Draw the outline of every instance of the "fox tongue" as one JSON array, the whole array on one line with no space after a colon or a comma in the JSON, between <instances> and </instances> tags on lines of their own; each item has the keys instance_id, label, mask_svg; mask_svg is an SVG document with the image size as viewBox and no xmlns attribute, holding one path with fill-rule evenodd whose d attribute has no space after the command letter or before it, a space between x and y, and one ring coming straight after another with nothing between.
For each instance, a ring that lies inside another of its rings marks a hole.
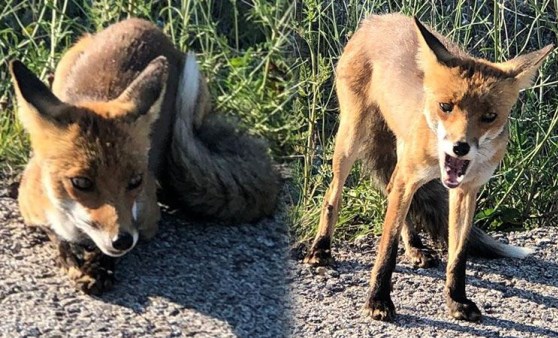
<instances>
[{"instance_id":1,"label":"fox tongue","mask_svg":"<svg viewBox=\"0 0 558 338\"><path fill-rule=\"evenodd\" d=\"M463 175L465 171L469 161L468 160L464 160L450 156L446 155L445 160L446 181L451 184L455 184L455 185L459 184L458 178Z\"/></svg>"},{"instance_id":2,"label":"fox tongue","mask_svg":"<svg viewBox=\"0 0 558 338\"><path fill-rule=\"evenodd\" d=\"M458 176L457 171L453 170L450 169L446 167L446 172L447 176L446 177L446 181L453 184L457 184L459 183L458 180L459 174Z\"/></svg>"}]
</instances>

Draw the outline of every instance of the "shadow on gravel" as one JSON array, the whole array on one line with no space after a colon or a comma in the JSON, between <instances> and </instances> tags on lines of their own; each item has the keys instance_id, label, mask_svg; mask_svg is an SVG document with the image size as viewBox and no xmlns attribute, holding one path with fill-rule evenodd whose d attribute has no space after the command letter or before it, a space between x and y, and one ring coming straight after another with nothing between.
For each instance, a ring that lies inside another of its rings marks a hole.
<instances>
[{"instance_id":1,"label":"shadow on gravel","mask_svg":"<svg viewBox=\"0 0 558 338\"><path fill-rule=\"evenodd\" d=\"M515 296L532 301L545 306L558 309L558 298L553 295L543 295L515 286L516 280L522 280L534 284L544 285L558 288L558 266L556 262L542 259L537 257L535 252L535 256L531 256L524 259L513 259L509 258L495 259L489 259L474 257L468 258L467 271L474 276L467 276L467 283L478 287L502 292L505 297ZM369 258L365 264L357 259L337 259L332 268L341 273L353 273L357 271L371 271L375 257L375 246L365 242L364 248L350 244L346 246L352 251L359 252ZM422 269L414 269L404 263L403 253L400 249L395 271L399 273L414 274L440 279L442 284L445 279L445 256L437 249L437 256L443 258L436 268ZM475 277L486 273L498 275L498 280L489 280L485 277ZM543 247L539 247L537 251L542 251ZM546 243L541 245L552 245L552 243ZM377 245L377 238L373 241Z\"/></svg>"},{"instance_id":2,"label":"shadow on gravel","mask_svg":"<svg viewBox=\"0 0 558 338\"><path fill-rule=\"evenodd\" d=\"M499 337L500 335L501 328L507 327L508 328L513 327L513 329L529 334L533 334L540 337L545 336L554 336L558 335L558 332L552 330L540 328L540 327L518 323L485 315L483 316L482 325L477 328L469 326L464 326L447 321L439 321L411 315L399 314L396 321L410 327L414 326L418 327L439 328L441 332L450 330L459 334L460 333L482 337ZM494 330L487 328L487 326L493 326Z\"/></svg>"},{"instance_id":3,"label":"shadow on gravel","mask_svg":"<svg viewBox=\"0 0 558 338\"><path fill-rule=\"evenodd\" d=\"M159 311L167 321L172 321L179 315L181 309L190 309L228 323L232 331L239 336L284 336L288 329L287 298L288 293L286 264L287 260L288 235L286 222L265 220L257 224L236 226L185 224L171 215L164 215L158 235L147 243L142 243L118 263L116 273L117 283L114 290L102 296L101 300L129 308L141 315L149 305L149 312ZM158 300L161 296L166 302Z\"/></svg>"},{"instance_id":4,"label":"shadow on gravel","mask_svg":"<svg viewBox=\"0 0 558 338\"><path fill-rule=\"evenodd\" d=\"M544 295L516 286L517 280L522 280L529 283L549 286L558 288L558 264L552 261L544 260L534 256L523 259L486 259L473 257L468 260L467 270L472 276L468 275L467 284L486 289L499 291L506 297L516 297L532 301L545 306L558 309L558 298L554 295ZM441 284L445 279L445 256L437 267L426 269L414 269L407 265L401 264L403 259L402 252L399 253L396 273L415 274L440 280ZM370 250L370 258L367 264L351 259L337 260L334 264L333 268L340 273L353 273L357 271L370 271L375 258L375 253ZM485 274L493 274L498 276L495 280L489 280ZM351 247L352 250L359 251L358 248Z\"/></svg>"},{"instance_id":5,"label":"shadow on gravel","mask_svg":"<svg viewBox=\"0 0 558 338\"><path fill-rule=\"evenodd\" d=\"M467 283L476 287L502 292L504 297L511 297L513 296L529 300L545 306L558 309L558 298L548 295L544 295L527 290L514 286L514 280L523 280L533 284L540 284L554 287L558 287L558 279L554 278L558 275L558 264L549 261L545 261L535 257L529 257L523 260L513 259L493 259L489 260L485 259L474 258L468 264L467 271L474 275L467 277ZM395 270L404 273L412 273L433 278L440 279L442 284L445 277L444 265L435 269L422 269L400 268ZM495 274L499 276L497 281L488 280L487 277L475 277L482 274Z\"/></svg>"}]
</instances>

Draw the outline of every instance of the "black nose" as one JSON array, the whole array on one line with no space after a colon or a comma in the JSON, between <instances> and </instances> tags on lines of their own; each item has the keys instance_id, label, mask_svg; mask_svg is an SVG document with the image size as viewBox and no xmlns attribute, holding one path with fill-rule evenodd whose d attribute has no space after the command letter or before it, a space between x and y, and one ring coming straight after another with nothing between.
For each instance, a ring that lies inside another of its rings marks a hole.
<instances>
[{"instance_id":1,"label":"black nose","mask_svg":"<svg viewBox=\"0 0 558 338\"><path fill-rule=\"evenodd\" d=\"M470 149L470 147L468 143L464 142L458 142L454 144L453 148L453 152L459 157L467 155Z\"/></svg>"},{"instance_id":2,"label":"black nose","mask_svg":"<svg viewBox=\"0 0 558 338\"><path fill-rule=\"evenodd\" d=\"M121 232L114 238L113 239L112 244L113 248L117 250L122 251L126 250L132 247L134 241L132 235L126 232Z\"/></svg>"}]
</instances>

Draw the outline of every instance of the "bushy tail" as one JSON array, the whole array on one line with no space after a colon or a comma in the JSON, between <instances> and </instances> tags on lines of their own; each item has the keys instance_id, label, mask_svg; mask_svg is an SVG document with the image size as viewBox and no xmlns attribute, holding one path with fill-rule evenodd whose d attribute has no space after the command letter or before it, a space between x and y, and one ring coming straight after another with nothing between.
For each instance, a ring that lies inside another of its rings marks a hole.
<instances>
[{"instance_id":1,"label":"bushy tail","mask_svg":"<svg viewBox=\"0 0 558 338\"><path fill-rule=\"evenodd\" d=\"M448 194L447 189L443 186L439 180L433 180L418 190L411 205L410 214L413 223L428 232L436 242L441 244L447 248L448 228ZM494 239L478 227L473 226L468 239L468 251L471 255L480 257L491 258L509 257L516 258L523 258L533 253L531 249L523 248L505 244Z\"/></svg>"},{"instance_id":2,"label":"bushy tail","mask_svg":"<svg viewBox=\"0 0 558 338\"><path fill-rule=\"evenodd\" d=\"M190 214L233 223L249 222L271 214L275 209L279 188L279 176L273 167L264 143L239 131L220 116L212 114L206 84L200 72L194 55L189 53L186 57L183 71L180 77L176 100L176 111L169 152L167 156L168 174L162 180L166 189L170 189L177 205Z\"/></svg>"},{"instance_id":3,"label":"bushy tail","mask_svg":"<svg viewBox=\"0 0 558 338\"><path fill-rule=\"evenodd\" d=\"M420 188L415 194L410 207L409 218L414 226L429 233L436 243L447 249L448 233L448 191L439 180L433 180ZM377 121L369 138L373 141L366 144L363 153L367 155L364 159L365 167L369 170L377 186L385 193L386 188L396 164L395 139L383 121ZM506 257L523 258L532 253L532 250L504 244L494 239L477 227L473 226L468 242L468 253L475 256L490 258Z\"/></svg>"},{"instance_id":4,"label":"bushy tail","mask_svg":"<svg viewBox=\"0 0 558 338\"><path fill-rule=\"evenodd\" d=\"M529 248L519 247L505 244L494 239L477 227L473 227L470 237L469 244L469 248L472 252L474 254L478 256L492 258L504 257L519 258L524 258L534 253L534 250Z\"/></svg>"}]
</instances>

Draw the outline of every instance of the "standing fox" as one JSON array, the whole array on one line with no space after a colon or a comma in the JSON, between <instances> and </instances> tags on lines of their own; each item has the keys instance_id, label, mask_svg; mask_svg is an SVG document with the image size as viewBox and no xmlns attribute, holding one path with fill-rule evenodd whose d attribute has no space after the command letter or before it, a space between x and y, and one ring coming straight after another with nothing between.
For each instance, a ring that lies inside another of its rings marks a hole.
<instances>
[{"instance_id":1,"label":"standing fox","mask_svg":"<svg viewBox=\"0 0 558 338\"><path fill-rule=\"evenodd\" d=\"M19 106L19 118L30 135L33 155L25 170L20 186L19 205L26 224L43 226L58 245L63 266L83 290L90 293L99 293L112 286L114 258L123 255L133 248L140 236L147 239L155 234L160 216L156 193L159 185L167 198L191 214L228 222L250 222L274 212L280 182L262 143L238 132L221 117L212 113L207 85L198 68L194 55L180 53L156 26L141 19L130 19L110 26L97 34L84 36L63 57L56 70L51 91L19 61L13 61L10 66ZM98 249L88 250L92 243Z\"/></svg>"},{"instance_id":2,"label":"standing fox","mask_svg":"<svg viewBox=\"0 0 558 338\"><path fill-rule=\"evenodd\" d=\"M552 49L552 45L503 63L494 63L469 56L447 39L425 27L419 21L397 14L379 16L374 15L365 20L346 46L337 67L336 86L340 108L340 121L333 158L333 179L324 200L317 236L305 260L308 264L323 265L331 262L331 239L340 206L343 185L355 160L365 158L378 185L387 195L388 205L376 261L371 274L370 290L364 310L375 319L388 321L394 318L395 308L390 296L392 273L395 267L399 236L401 235L407 254L416 265L427 267L434 259L426 253L412 221L419 221L435 238L448 245L447 274L445 292L449 312L454 318L475 321L482 317L478 307L465 296L465 271L467 251L486 256L523 258L531 251L499 243L472 225L477 192L489 179L505 154L508 137L508 117L521 89L528 88L540 65Z\"/></svg>"}]
</instances>

